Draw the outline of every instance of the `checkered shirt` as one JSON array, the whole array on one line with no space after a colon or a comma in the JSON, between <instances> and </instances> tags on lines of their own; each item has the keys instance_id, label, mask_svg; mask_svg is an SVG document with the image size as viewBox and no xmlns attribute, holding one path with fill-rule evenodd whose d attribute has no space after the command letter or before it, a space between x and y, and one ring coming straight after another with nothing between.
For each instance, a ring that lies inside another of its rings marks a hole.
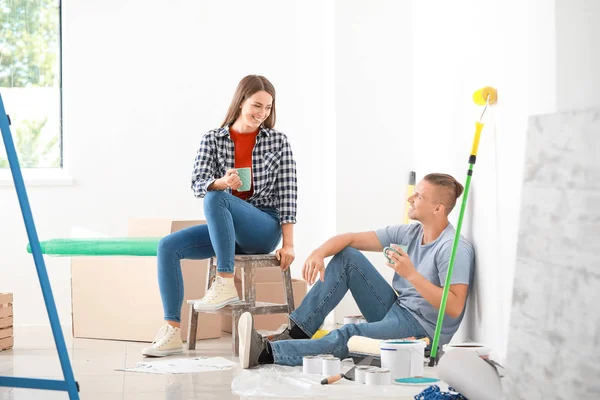
<instances>
[{"instance_id":1,"label":"checkered shirt","mask_svg":"<svg viewBox=\"0 0 600 400\"><path fill-rule=\"evenodd\" d=\"M254 188L254 194L247 201L256 207L275 208L279 210L281 224L296 223L297 201L297 188L296 165L291 148L286 135L273 129L261 128L257 136L252 155L252 169ZM202 199L207 193L207 189L215 180L224 176L227 170L234 168L234 144L230 136L228 126L210 131L203 136L195 160L191 186L195 196ZM227 187L226 192L231 193L231 189Z\"/></svg>"}]
</instances>

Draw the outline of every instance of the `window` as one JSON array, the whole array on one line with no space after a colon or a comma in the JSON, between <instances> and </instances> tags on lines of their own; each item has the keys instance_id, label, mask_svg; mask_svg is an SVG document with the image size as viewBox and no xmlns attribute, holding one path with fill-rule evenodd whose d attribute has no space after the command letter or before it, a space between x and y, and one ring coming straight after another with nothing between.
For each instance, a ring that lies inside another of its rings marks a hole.
<instances>
[{"instance_id":1,"label":"window","mask_svg":"<svg viewBox=\"0 0 600 400\"><path fill-rule=\"evenodd\" d=\"M7 112L11 120L11 131L22 168L62 168L62 128L60 50L60 0L0 0L0 92ZM3 143L0 139L0 168L9 168Z\"/></svg>"}]
</instances>

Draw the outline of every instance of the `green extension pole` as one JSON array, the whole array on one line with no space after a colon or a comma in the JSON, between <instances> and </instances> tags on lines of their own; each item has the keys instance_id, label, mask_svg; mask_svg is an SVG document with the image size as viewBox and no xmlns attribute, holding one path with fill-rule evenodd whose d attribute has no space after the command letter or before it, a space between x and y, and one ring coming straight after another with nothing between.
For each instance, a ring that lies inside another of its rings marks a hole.
<instances>
[{"instance_id":1,"label":"green extension pole","mask_svg":"<svg viewBox=\"0 0 600 400\"><path fill-rule=\"evenodd\" d=\"M473 169L476 159L481 133L484 125L481 121L488 105L496 102L496 90L490 87L486 87L475 92L473 98L476 104L481 105L486 104L479 122L476 122L476 128L471 153L469 159L469 165L462 202L449 262L440 307L436 324L436 328L430 353L429 367L432 367L437 364L437 355L439 343L447 301L457 249L460 239L461 230L469 192Z\"/></svg>"}]
</instances>

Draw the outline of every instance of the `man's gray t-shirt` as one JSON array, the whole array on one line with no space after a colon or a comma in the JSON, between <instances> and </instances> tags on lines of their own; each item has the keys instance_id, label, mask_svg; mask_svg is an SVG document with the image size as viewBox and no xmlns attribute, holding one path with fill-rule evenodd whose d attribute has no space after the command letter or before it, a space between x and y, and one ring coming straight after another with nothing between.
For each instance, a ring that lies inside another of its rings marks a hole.
<instances>
[{"instance_id":1,"label":"man's gray t-shirt","mask_svg":"<svg viewBox=\"0 0 600 400\"><path fill-rule=\"evenodd\" d=\"M456 229L450 223L436 240L426 245L422 245L423 235L422 225L418 222L413 224L392 226L377 230L376 234L382 246L385 247L391 244L404 245L408 247L407 253L417 271L433 284L439 287L444 286ZM399 295L398 301L401 306L407 309L423 327L430 337L434 336L438 313L438 309L434 308L413 286L398 274L394 274L393 286ZM472 284L474 271L475 257L473 245L461 235L455 258L451 284ZM458 318L452 318L445 314L440 339L440 346L449 342L452 337L457 330L464 315L464 310Z\"/></svg>"}]
</instances>

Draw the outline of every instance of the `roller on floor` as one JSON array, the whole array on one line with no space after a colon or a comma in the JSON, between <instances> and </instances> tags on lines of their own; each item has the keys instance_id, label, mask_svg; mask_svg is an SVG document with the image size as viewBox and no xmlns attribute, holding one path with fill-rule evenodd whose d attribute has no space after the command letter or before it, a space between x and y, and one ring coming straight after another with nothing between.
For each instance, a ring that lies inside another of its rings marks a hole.
<instances>
[{"instance_id":1,"label":"roller on floor","mask_svg":"<svg viewBox=\"0 0 600 400\"><path fill-rule=\"evenodd\" d=\"M125 238L59 238L46 241L40 242L42 253L47 255L68 257L79 256L156 256L160 237L129 237ZM31 254L31 245L27 244L27 252Z\"/></svg>"}]
</instances>

